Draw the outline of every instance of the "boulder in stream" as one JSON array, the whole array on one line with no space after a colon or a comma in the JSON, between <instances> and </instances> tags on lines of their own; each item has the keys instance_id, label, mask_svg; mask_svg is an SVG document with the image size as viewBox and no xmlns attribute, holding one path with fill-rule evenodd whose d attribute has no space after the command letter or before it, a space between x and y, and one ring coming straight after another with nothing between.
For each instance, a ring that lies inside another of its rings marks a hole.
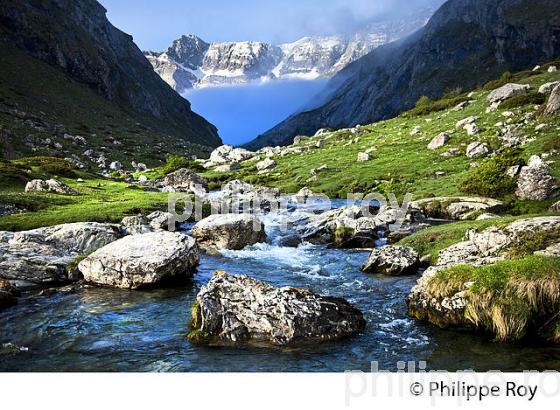
<instances>
[{"instance_id":1,"label":"boulder in stream","mask_svg":"<svg viewBox=\"0 0 560 410\"><path fill-rule=\"evenodd\" d=\"M159 231L143 234L127 236L96 251L79 263L78 267L86 282L98 285L130 289L151 288L165 284L184 281L190 277L199 261L199 254L198 247L194 239L184 234L176 232Z\"/></svg>"},{"instance_id":2,"label":"boulder in stream","mask_svg":"<svg viewBox=\"0 0 560 410\"><path fill-rule=\"evenodd\" d=\"M281 346L318 343L341 339L357 334L364 329L366 323L361 312L343 299L315 294L310 291L289 286L279 288L244 275L231 275L218 270L207 284L202 287L193 306L191 325L193 329L189 336L190 340L197 343L214 345L255 344L269 344Z\"/></svg>"}]
</instances>

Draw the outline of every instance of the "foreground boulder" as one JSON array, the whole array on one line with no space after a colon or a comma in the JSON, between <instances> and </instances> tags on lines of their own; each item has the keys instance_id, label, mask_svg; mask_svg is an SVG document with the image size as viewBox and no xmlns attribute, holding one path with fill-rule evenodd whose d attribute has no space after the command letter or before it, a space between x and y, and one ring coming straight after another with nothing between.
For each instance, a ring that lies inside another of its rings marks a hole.
<instances>
[{"instance_id":1,"label":"foreground boulder","mask_svg":"<svg viewBox=\"0 0 560 410\"><path fill-rule=\"evenodd\" d=\"M309 291L287 286L280 289L247 276L228 275L224 272L216 272L208 283L202 287L193 306L191 325L193 329L188 338L194 342L215 345L225 345L249 343L278 345L282 346L325 342L344 338L357 334L365 328L365 322L362 313L343 299L317 295Z\"/></svg>"},{"instance_id":2,"label":"foreground boulder","mask_svg":"<svg viewBox=\"0 0 560 410\"><path fill-rule=\"evenodd\" d=\"M255 216L247 214L215 214L201 220L192 228L192 234L203 247L214 249L224 249L239 250L249 245L266 241L265 227L261 220Z\"/></svg>"},{"instance_id":3,"label":"foreground boulder","mask_svg":"<svg viewBox=\"0 0 560 410\"><path fill-rule=\"evenodd\" d=\"M37 179L31 181L26 184L25 188L25 192L48 192L66 195L79 195L79 193L73 189L59 181L51 179L45 181L43 180Z\"/></svg>"},{"instance_id":4,"label":"foreground boulder","mask_svg":"<svg viewBox=\"0 0 560 410\"><path fill-rule=\"evenodd\" d=\"M550 167L543 159L535 155L529 159L527 166L521 168L519 175L516 192L518 199L535 200L545 200L553 196L557 190L555 180L550 173Z\"/></svg>"},{"instance_id":5,"label":"foreground boulder","mask_svg":"<svg viewBox=\"0 0 560 410\"><path fill-rule=\"evenodd\" d=\"M482 212L496 212L505 205L500 201L492 198L476 197L435 197L433 198L427 198L414 201L409 204L411 209L416 209L422 212L426 217L442 219L465 220L474 219Z\"/></svg>"},{"instance_id":6,"label":"foreground boulder","mask_svg":"<svg viewBox=\"0 0 560 410\"><path fill-rule=\"evenodd\" d=\"M201 195L208 191L208 184L203 178L191 170L184 168L180 169L167 175L163 180L163 186L169 191L186 192L190 192Z\"/></svg>"},{"instance_id":7,"label":"foreground boulder","mask_svg":"<svg viewBox=\"0 0 560 410\"><path fill-rule=\"evenodd\" d=\"M417 273L419 262L418 254L412 249L408 247L398 246L384 246L384 247L373 249L368 258L360 270L365 273L382 274L393 276L413 274Z\"/></svg>"},{"instance_id":8,"label":"foreground boulder","mask_svg":"<svg viewBox=\"0 0 560 410\"><path fill-rule=\"evenodd\" d=\"M183 281L191 276L199 261L199 255L198 248L194 239L186 235L175 232L158 231L144 234L128 236L112 243L96 251L79 263L78 268L83 275L85 281L93 284L121 288L136 289Z\"/></svg>"},{"instance_id":9,"label":"foreground boulder","mask_svg":"<svg viewBox=\"0 0 560 410\"><path fill-rule=\"evenodd\" d=\"M560 217L553 216L522 219L515 221L504 227L491 227L479 232L472 230L467 232L465 240L440 251L436 264L426 270L411 291L407 298L408 311L411 316L421 320L427 321L440 327L452 327L481 329L495 333L500 340L515 340L524 336L529 326L532 313L523 308L510 310L511 304L500 302L502 296L510 297L511 293L520 298L530 298L515 302L520 306L534 304L541 305L534 308L537 316L539 309L546 317L549 307L556 309L551 315L555 315L558 311L554 304L559 302L557 290L560 285L560 277L553 280L532 279L523 277L505 282L505 287L502 294L502 287L483 289L473 287L475 279L466 275L468 268L459 269L461 265L470 265L472 270L509 260L517 253L544 255L549 256L554 254L560 239ZM488 279L485 286L491 286L492 281ZM545 295L552 293L552 300ZM542 317L535 316L535 320L542 320ZM483 280L486 276L477 276Z\"/></svg>"},{"instance_id":10,"label":"foreground boulder","mask_svg":"<svg viewBox=\"0 0 560 410\"><path fill-rule=\"evenodd\" d=\"M59 225L20 232L0 232L0 278L6 279L17 288L23 289L44 287L66 283L74 279L68 265L82 255L104 246L122 237L124 233L123 229L118 225L88 222L86 223L76 223Z\"/></svg>"}]
</instances>

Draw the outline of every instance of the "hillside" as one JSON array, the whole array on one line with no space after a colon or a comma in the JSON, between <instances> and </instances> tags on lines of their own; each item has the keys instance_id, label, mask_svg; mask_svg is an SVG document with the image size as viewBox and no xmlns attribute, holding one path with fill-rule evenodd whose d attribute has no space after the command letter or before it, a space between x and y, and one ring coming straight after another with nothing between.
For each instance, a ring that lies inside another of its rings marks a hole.
<instances>
[{"instance_id":1,"label":"hillside","mask_svg":"<svg viewBox=\"0 0 560 410\"><path fill-rule=\"evenodd\" d=\"M105 149L111 160L123 158L154 163L165 156L165 152L182 152L201 155L221 142L215 127L190 110L190 104L176 93L153 72L151 66L129 36L112 26L105 16L105 9L94 0L66 1L32 1L22 2L7 0L0 5L0 66L1 92L0 109L2 156L9 158L19 157L33 153L66 156L77 155L75 161L89 161L81 153L92 148L98 157ZM114 153L111 145L118 146L120 152Z\"/></svg>"},{"instance_id":2,"label":"hillside","mask_svg":"<svg viewBox=\"0 0 560 410\"><path fill-rule=\"evenodd\" d=\"M498 181L509 181L497 164L501 153L508 152L520 163L526 162L532 154L538 154L550 159L550 172L556 178L560 177L560 163L554 160L560 149L558 138L560 123L558 116L542 116L543 106L547 96L537 92L544 83L560 81L560 73L549 66L560 68L560 61L541 66L538 70L514 74L506 73L498 80L492 81L470 93L448 95L448 99L421 102L417 108L392 119L354 128L346 128L303 139L288 147L264 148L257 157L241 163L241 169L230 173L208 172L204 175L217 186L230 179L242 179L248 182L279 188L284 193L294 193L303 187L335 197L345 198L348 192L394 194L401 198L407 193L413 194L414 199L438 196L477 194L505 199L516 213L546 210L551 201L517 201L510 187L502 192L492 190L492 181L488 178L486 193L466 192L467 181L477 177L489 178L492 172L485 175L483 171L490 168ZM496 111L487 110L489 106L488 96L492 91L508 82L531 85L531 90L527 95L504 101ZM475 142L488 145L488 153L470 158L465 155L468 146ZM443 131L450 137L443 147L433 150L426 148L431 140ZM472 135L456 123L470 117L478 117L476 134ZM275 161L275 167L266 171L257 171L256 163L268 157ZM369 159L361 162L357 160L360 153L368 153Z\"/></svg>"},{"instance_id":3,"label":"hillside","mask_svg":"<svg viewBox=\"0 0 560 410\"><path fill-rule=\"evenodd\" d=\"M425 95L433 99L440 98L445 92L460 87L467 89L478 86L506 71L517 71L531 68L539 62L560 57L560 12L556 0L448 0L434 15L425 27L403 41L383 46L350 65L333 78L324 95L315 101L316 108L293 115L245 146L251 150L267 146L290 144L295 135L311 135L318 129L324 127L339 128L369 123L394 116L413 107L420 96Z\"/></svg>"}]
</instances>

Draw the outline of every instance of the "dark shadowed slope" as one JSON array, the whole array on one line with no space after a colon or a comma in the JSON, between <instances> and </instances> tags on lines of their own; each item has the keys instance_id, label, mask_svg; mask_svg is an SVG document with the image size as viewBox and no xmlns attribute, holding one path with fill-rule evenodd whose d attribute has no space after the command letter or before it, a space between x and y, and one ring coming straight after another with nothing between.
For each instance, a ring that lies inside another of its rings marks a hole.
<instances>
[{"instance_id":1,"label":"dark shadowed slope","mask_svg":"<svg viewBox=\"0 0 560 410\"><path fill-rule=\"evenodd\" d=\"M190 109L190 104L176 93L154 73L151 66L129 36L112 26L106 17L106 10L94 0L3 0L0 4L0 47L12 54L23 53L38 64L45 63L56 68L76 83L87 87L111 103L128 113L132 119L157 133L170 136L168 140L212 146L221 144L215 127ZM104 118L92 118L92 122L104 122ZM36 96L41 99L41 88ZM3 62L9 65L13 60ZM78 99L74 104L82 104ZM21 70L25 71L26 67L22 65ZM65 93L64 87L59 93Z\"/></svg>"},{"instance_id":2,"label":"dark shadowed slope","mask_svg":"<svg viewBox=\"0 0 560 410\"><path fill-rule=\"evenodd\" d=\"M341 71L330 83L330 95L324 96L314 109L293 115L247 145L253 149L268 145L287 145L299 134L311 135L322 126L336 128L371 122L390 117L412 107L421 95L438 98L446 91L459 87L468 89L494 78L506 70L517 71L529 68L538 63L560 56L560 0L449 0L436 13L425 27L404 41L379 48Z\"/></svg>"}]
</instances>

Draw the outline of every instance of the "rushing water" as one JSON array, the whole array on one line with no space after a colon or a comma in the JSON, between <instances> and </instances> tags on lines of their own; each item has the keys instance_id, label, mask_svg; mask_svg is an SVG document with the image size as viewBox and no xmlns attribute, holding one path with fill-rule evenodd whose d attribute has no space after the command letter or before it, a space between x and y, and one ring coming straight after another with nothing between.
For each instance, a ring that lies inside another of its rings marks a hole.
<instances>
[{"instance_id":1,"label":"rushing water","mask_svg":"<svg viewBox=\"0 0 560 410\"><path fill-rule=\"evenodd\" d=\"M60 293L50 296L32 296L21 299L17 306L0 312L0 343L10 342L29 349L21 353L0 355L0 370L13 371L318 371L370 370L371 361L377 361L381 369L395 370L398 361L426 361L429 369L457 370L462 369L489 370L560 369L560 348L497 344L480 335L437 329L407 318L405 296L416 281L417 277L389 277L363 274L358 270L368 254L363 251L339 250L306 244L294 248L278 246L280 235L277 214L265 218L270 243L252 246L240 251L226 251L220 256L204 256L191 284L181 288L146 291L132 291L113 289L87 288L74 293ZM193 345L186 338L191 305L199 289L217 268L235 274L247 274L275 285L292 285L309 288L318 293L344 297L364 312L368 325L361 335L342 341L302 348L206 347Z\"/></svg>"}]
</instances>

